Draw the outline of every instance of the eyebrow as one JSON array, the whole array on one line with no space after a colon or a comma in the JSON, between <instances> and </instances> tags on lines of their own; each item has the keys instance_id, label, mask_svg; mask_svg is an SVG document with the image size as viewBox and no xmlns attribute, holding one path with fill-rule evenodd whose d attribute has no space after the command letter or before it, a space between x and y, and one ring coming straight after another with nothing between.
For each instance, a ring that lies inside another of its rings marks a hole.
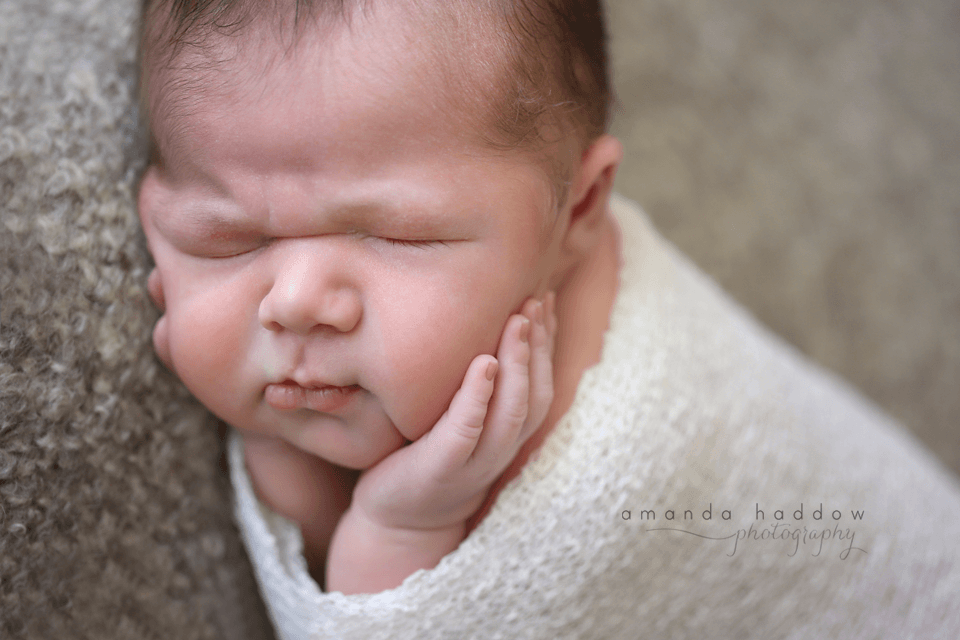
<instances>
[{"instance_id":1,"label":"eyebrow","mask_svg":"<svg viewBox=\"0 0 960 640\"><path fill-rule=\"evenodd\" d=\"M216 206L198 206L194 205L176 209L166 215L159 215L154 217L153 225L164 235L175 233L176 229L186 227L190 232L207 236L222 237L233 235L243 231L243 226L248 226L242 221L218 211Z\"/></svg>"},{"instance_id":2,"label":"eyebrow","mask_svg":"<svg viewBox=\"0 0 960 640\"><path fill-rule=\"evenodd\" d=\"M343 203L331 210L331 217L342 225L350 221L350 226L371 227L382 222L384 214L391 225L405 228L414 227L421 231L424 227L438 227L449 222L452 216L446 213L444 207L439 205L435 208L405 199L401 200L396 198L385 199L373 198Z\"/></svg>"},{"instance_id":3,"label":"eyebrow","mask_svg":"<svg viewBox=\"0 0 960 640\"><path fill-rule=\"evenodd\" d=\"M459 211L450 211L439 204L435 210L417 203L391 201L381 201L377 198L365 198L331 207L325 215L323 206L311 210L310 215L327 217L333 232L385 229L391 232L404 233L414 232L426 235L449 231L452 223L461 216ZM255 221L245 218L239 219L226 213L226 209L236 205L225 206L214 204L195 204L186 206L169 216L159 216L155 224L162 232L176 225L188 226L192 233L214 236L225 236L242 233L254 226L259 228L259 220ZM271 230L274 225L267 221L266 227Z\"/></svg>"}]
</instances>

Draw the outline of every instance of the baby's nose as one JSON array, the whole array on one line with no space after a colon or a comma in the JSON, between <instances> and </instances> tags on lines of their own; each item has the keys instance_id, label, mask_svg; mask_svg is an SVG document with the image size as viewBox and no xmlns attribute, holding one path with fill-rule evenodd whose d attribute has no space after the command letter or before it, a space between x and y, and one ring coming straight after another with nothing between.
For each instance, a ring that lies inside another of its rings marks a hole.
<instances>
[{"instance_id":1,"label":"baby's nose","mask_svg":"<svg viewBox=\"0 0 960 640\"><path fill-rule=\"evenodd\" d=\"M321 268L307 257L300 256L292 258L279 272L270 290L260 303L259 318L262 326L272 331L286 330L305 336L321 327L329 327L344 333L351 331L358 325L362 314L362 303L359 290L343 275L332 272L328 269Z\"/></svg>"}]
</instances>

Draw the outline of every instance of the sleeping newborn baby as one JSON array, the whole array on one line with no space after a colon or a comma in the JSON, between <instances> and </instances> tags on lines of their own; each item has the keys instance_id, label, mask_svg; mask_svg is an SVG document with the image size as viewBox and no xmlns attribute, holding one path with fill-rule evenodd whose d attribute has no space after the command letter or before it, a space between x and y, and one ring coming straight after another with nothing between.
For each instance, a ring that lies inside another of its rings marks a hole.
<instances>
[{"instance_id":1,"label":"sleeping newborn baby","mask_svg":"<svg viewBox=\"0 0 960 640\"><path fill-rule=\"evenodd\" d=\"M153 332L157 353L203 404L235 429L228 446L240 528L272 618L283 638L638 638L958 637L960 573L953 544L960 535L960 493L954 480L874 407L763 329L662 239L638 210L610 192L622 145L606 133L610 99L600 4L586 0L146 0L141 46L142 103L151 131L152 156L139 193L140 217L156 265L148 285L163 314Z\"/></svg>"},{"instance_id":2,"label":"sleeping newborn baby","mask_svg":"<svg viewBox=\"0 0 960 640\"><path fill-rule=\"evenodd\" d=\"M140 216L156 265L149 284L164 313L153 334L158 354L203 404L243 435L246 465L261 500L300 525L312 573L331 590L366 593L395 586L416 569L432 567L463 540L499 478L513 476L569 404L583 368L596 361L616 284L616 237L607 202L622 148L605 133L609 94L598 44L555 35L548 58L527 61L515 37L500 33L495 7L472 3L372 3L369 7L291 6L237 2L199 19L182 3L152 2L144 13L143 96L154 147L139 197ZM568 25L581 39L599 34L597 24ZM215 27L223 21L235 22L236 34Z\"/></svg>"}]
</instances>

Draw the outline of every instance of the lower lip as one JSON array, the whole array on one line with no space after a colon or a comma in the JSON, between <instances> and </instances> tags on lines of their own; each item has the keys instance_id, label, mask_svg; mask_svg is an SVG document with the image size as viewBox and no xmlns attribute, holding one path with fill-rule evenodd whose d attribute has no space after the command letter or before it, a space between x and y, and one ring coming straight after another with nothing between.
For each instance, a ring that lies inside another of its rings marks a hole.
<instances>
[{"instance_id":1,"label":"lower lip","mask_svg":"<svg viewBox=\"0 0 960 640\"><path fill-rule=\"evenodd\" d=\"M317 388L307 388L294 383L269 384L265 389L264 396L267 404L276 410L285 411L292 411L300 409L308 409L319 412L326 413L334 412L346 406L361 388L355 385L347 387L328 386Z\"/></svg>"}]
</instances>

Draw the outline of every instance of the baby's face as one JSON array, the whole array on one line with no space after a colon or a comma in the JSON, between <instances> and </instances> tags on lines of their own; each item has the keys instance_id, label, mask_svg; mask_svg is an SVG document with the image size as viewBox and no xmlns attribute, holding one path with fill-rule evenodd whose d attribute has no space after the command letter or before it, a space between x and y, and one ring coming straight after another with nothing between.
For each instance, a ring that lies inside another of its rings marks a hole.
<instances>
[{"instance_id":1,"label":"baby's face","mask_svg":"<svg viewBox=\"0 0 960 640\"><path fill-rule=\"evenodd\" d=\"M473 356L495 352L505 323L529 295L542 293L556 267L559 239L542 235L551 192L543 173L527 159L493 155L461 133L460 120L448 112L427 60L411 51L407 40L372 25L322 44L304 40L291 58L273 60L266 74L264 52L240 54L217 71L226 82L209 79L186 91L164 96L180 79L174 74L154 76L150 90L178 106L175 118L154 114L154 132L163 161L147 171L140 191L140 215L162 284L171 366L191 391L212 411L239 430L279 437L337 464L366 469L409 440L417 439L437 421L457 389Z\"/></svg>"}]
</instances>

